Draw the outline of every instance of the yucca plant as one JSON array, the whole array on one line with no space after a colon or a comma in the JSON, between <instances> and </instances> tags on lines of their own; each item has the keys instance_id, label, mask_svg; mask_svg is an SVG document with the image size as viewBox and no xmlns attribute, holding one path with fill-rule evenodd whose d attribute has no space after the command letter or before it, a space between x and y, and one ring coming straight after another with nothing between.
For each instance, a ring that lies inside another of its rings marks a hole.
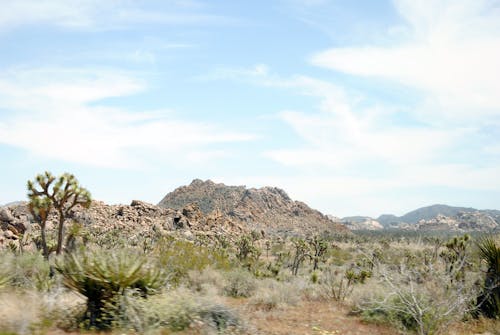
<instances>
[{"instance_id":1,"label":"yucca plant","mask_svg":"<svg viewBox=\"0 0 500 335\"><path fill-rule=\"evenodd\" d=\"M490 318L500 318L500 245L497 245L494 239L491 236L481 239L478 243L479 254L482 260L486 262L487 268L484 285L484 292L479 296L478 301L479 309L482 314Z\"/></svg>"},{"instance_id":2,"label":"yucca plant","mask_svg":"<svg viewBox=\"0 0 500 335\"><path fill-rule=\"evenodd\" d=\"M88 328L106 329L111 327L113 320L113 316L108 314L106 309L114 310L113 306L120 295L124 295L127 289L134 289L140 292L143 297L152 294L164 284L166 278L160 267L152 265L146 256L123 251L116 252L95 252L66 254L64 258L57 261L56 268L63 276L63 282L65 286L87 298L87 307L83 320Z\"/></svg>"}]
</instances>

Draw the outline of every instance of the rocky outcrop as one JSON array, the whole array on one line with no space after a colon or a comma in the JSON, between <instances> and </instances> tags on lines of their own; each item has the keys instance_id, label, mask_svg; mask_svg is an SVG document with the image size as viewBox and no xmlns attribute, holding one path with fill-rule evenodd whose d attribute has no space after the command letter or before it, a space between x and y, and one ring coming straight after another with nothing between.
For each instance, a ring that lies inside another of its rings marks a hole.
<instances>
[{"instance_id":1,"label":"rocky outcrop","mask_svg":"<svg viewBox=\"0 0 500 335\"><path fill-rule=\"evenodd\" d=\"M456 215L451 217L443 215L438 215L434 218L427 220L420 220L415 227L418 230L431 230L454 231L466 232L469 231L491 231L500 229L500 216L488 215L481 211L476 211L472 212L461 212Z\"/></svg>"},{"instance_id":2,"label":"rocky outcrop","mask_svg":"<svg viewBox=\"0 0 500 335\"><path fill-rule=\"evenodd\" d=\"M239 225L224 217L217 211L204 215L195 204L189 204L181 209L168 209L156 206L142 201L135 200L129 205L108 205L99 201L93 201L89 209L84 209L77 206L68 220L67 227L73 222L79 223L95 236L104 236L108 233L113 232L128 239L132 242L140 237L148 237L155 238L162 235L177 233L189 238L199 235L205 236L222 234L228 237L235 236L249 231L246 227ZM38 225L34 224L28 210L26 202L18 205L0 208L0 247L8 245L11 241L17 241L27 230L32 229L36 233L39 229ZM47 231L54 230L57 222L57 215L52 212L47 223Z\"/></svg>"},{"instance_id":3,"label":"rocky outcrop","mask_svg":"<svg viewBox=\"0 0 500 335\"><path fill-rule=\"evenodd\" d=\"M310 230L326 229L346 231L345 227L334 222L318 211L311 208L302 202L292 200L283 190L275 187L252 188L248 189L244 186L228 186L221 183L215 183L209 180L204 181L195 178L190 185L180 187L165 196L158 205L164 208L180 209L191 203L197 204L199 210L206 215L215 211L219 213L221 217L254 230L262 230L268 233L306 233Z\"/></svg>"},{"instance_id":4,"label":"rocky outcrop","mask_svg":"<svg viewBox=\"0 0 500 335\"><path fill-rule=\"evenodd\" d=\"M11 241L16 241L23 235L31 228L30 219L31 221L31 216L27 208L26 204L20 203L14 205L6 207L0 207L0 244L7 244Z\"/></svg>"}]
</instances>

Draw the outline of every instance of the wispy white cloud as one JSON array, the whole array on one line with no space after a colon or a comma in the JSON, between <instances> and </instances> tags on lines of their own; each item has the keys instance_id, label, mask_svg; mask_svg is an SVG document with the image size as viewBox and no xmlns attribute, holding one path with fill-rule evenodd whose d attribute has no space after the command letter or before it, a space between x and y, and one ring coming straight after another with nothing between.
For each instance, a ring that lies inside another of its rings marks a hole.
<instances>
[{"instance_id":1,"label":"wispy white cloud","mask_svg":"<svg viewBox=\"0 0 500 335\"><path fill-rule=\"evenodd\" d=\"M445 0L439 1L427 0L423 1L395 0L394 3L400 14L406 21L405 34L391 45L380 46L367 44L362 46L338 47L315 54L311 59L313 64L358 76L375 77L385 79L415 88L425 94L427 107L432 106L434 117L443 117L449 120L456 119L470 121L482 117L500 116L500 40L500 8L497 1L483 0Z\"/></svg>"},{"instance_id":2,"label":"wispy white cloud","mask_svg":"<svg viewBox=\"0 0 500 335\"><path fill-rule=\"evenodd\" d=\"M280 113L281 119L293 129L304 141L303 148L294 148L267 152L266 156L287 165L312 166L322 166L342 168L351 167L357 164L382 163L398 167L429 163L455 144L457 140L472 130L465 128L456 128L450 129L425 126L391 125L391 114L379 113L376 107L362 107L358 101L360 97L356 95L352 96L336 85L309 77L299 76L287 81L268 80L264 83L268 85L274 84L294 87L304 94L314 96L320 99L320 110L316 112L296 112L290 111Z\"/></svg>"},{"instance_id":3,"label":"wispy white cloud","mask_svg":"<svg viewBox=\"0 0 500 335\"><path fill-rule=\"evenodd\" d=\"M95 166L132 168L156 161L172 161L174 156L178 164L192 160L204 160L222 156L223 152L210 149L211 144L253 140L255 135L224 130L215 125L183 120L170 111L142 112L132 112L122 108L110 107L99 102L105 98L126 96L137 93L145 89L145 83L126 73L99 69L53 69L25 69L3 74L0 80L0 143L22 148L36 155ZM214 154L199 154L205 150Z\"/></svg>"},{"instance_id":4,"label":"wispy white cloud","mask_svg":"<svg viewBox=\"0 0 500 335\"><path fill-rule=\"evenodd\" d=\"M221 79L243 80L253 84L291 91L318 99L317 106L305 111L282 111L277 115L301 140L301 144L263 152L264 156L280 164L288 171L297 171L291 176L259 176L228 179L221 176L221 181L252 183L256 186L270 184L285 187L295 199L304 199L323 211L339 211L332 213L343 215L358 213L377 215L385 211L414 209L410 206L423 206L433 202L446 202L446 199L429 196L424 199L409 190L440 188L486 192L498 190L500 186L495 177L500 168L496 160L477 164L484 141L479 140L483 128L466 124L448 124L429 122L397 122L401 114L419 114L416 110L386 105L379 101L367 100L360 92L352 92L337 84L308 76L298 75L287 77L276 76L268 67L263 66L267 71L256 71L254 66L247 69L225 70ZM476 142L472 152L463 151L463 146L472 138ZM489 154L494 154L495 147L490 147Z\"/></svg>"},{"instance_id":5,"label":"wispy white cloud","mask_svg":"<svg viewBox=\"0 0 500 335\"><path fill-rule=\"evenodd\" d=\"M125 0L108 0L104 1L94 0L18 0L2 3L2 11L0 11L0 31L26 25L40 24L58 26L65 28L87 30L120 29L136 24L173 24L177 25L196 24L236 24L236 19L202 12L206 7L201 2L188 0L174 0L162 1L159 8L146 6Z\"/></svg>"}]
</instances>

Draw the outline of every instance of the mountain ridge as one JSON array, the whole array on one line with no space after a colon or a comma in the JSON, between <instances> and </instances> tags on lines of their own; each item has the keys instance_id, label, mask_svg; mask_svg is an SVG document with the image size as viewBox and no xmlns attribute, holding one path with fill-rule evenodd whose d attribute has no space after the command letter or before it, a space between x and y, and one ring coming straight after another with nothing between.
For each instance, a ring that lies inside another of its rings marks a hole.
<instances>
[{"instance_id":1,"label":"mountain ridge","mask_svg":"<svg viewBox=\"0 0 500 335\"><path fill-rule=\"evenodd\" d=\"M453 206L442 204L432 204L434 205L425 206L411 211L401 216L397 216L392 214L383 214L376 218L383 226L388 226L395 223L417 224L420 220L430 220L437 217L439 215L450 217L456 216L461 213L465 213L478 212L487 215L493 215L495 216L500 215L500 210L485 209L481 210L470 207L465 207Z\"/></svg>"}]
</instances>

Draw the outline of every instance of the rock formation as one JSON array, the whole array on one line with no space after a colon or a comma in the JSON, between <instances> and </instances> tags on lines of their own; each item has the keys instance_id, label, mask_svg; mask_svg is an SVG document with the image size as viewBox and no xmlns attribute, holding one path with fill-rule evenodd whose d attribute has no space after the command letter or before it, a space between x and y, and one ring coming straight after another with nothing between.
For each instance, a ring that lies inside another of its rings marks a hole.
<instances>
[{"instance_id":1,"label":"rock formation","mask_svg":"<svg viewBox=\"0 0 500 335\"><path fill-rule=\"evenodd\" d=\"M500 215L490 215L478 210L470 212L461 212L451 217L440 214L433 218L428 220L420 220L414 228L418 230L433 230L456 231L464 232L471 231L490 231L500 229Z\"/></svg>"},{"instance_id":2,"label":"rock formation","mask_svg":"<svg viewBox=\"0 0 500 335\"><path fill-rule=\"evenodd\" d=\"M284 191L276 187L250 188L243 186L228 186L221 183L215 183L209 180L204 181L195 178L190 185L180 187L165 196L158 205L164 208L180 209L191 203L196 203L205 215L215 212L220 213L224 218L255 230L262 230L268 233L306 233L310 230L316 229L347 231L343 226L332 221L318 211L312 209L304 203L292 200Z\"/></svg>"},{"instance_id":3,"label":"rock formation","mask_svg":"<svg viewBox=\"0 0 500 335\"><path fill-rule=\"evenodd\" d=\"M234 236L249 231L244 227L224 218L216 213L206 215L201 212L196 204L190 204L179 210L163 208L134 199L130 205L108 205L99 201L93 201L89 209L84 209L77 206L68 221L77 222L95 235L104 234L114 231L126 237L132 241L140 236L155 236L173 233L178 233L190 238L195 235L208 235L223 234L229 236ZM16 241L27 231L32 229L36 232L40 228L33 222L26 203L21 203L11 206L0 208L0 247ZM47 231L55 229L57 218L56 214L52 213L47 224ZM67 222L66 229L70 226L72 222Z\"/></svg>"}]
</instances>

